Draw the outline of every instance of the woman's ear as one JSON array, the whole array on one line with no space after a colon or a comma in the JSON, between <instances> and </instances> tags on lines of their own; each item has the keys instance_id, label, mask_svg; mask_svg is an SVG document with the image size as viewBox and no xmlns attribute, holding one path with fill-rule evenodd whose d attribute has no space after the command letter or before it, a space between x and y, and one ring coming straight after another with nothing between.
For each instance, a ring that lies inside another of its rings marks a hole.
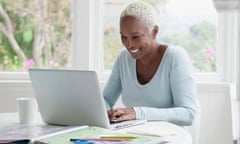
<instances>
[{"instance_id":1,"label":"woman's ear","mask_svg":"<svg viewBox=\"0 0 240 144\"><path fill-rule=\"evenodd\" d=\"M153 38L156 39L159 29L159 28L156 24L153 28L152 33Z\"/></svg>"}]
</instances>

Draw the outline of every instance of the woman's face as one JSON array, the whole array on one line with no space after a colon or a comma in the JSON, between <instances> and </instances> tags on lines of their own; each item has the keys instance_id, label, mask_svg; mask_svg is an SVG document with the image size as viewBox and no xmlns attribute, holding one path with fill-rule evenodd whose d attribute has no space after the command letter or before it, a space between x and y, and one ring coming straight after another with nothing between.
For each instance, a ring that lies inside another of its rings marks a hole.
<instances>
[{"instance_id":1,"label":"woman's face","mask_svg":"<svg viewBox=\"0 0 240 144\"><path fill-rule=\"evenodd\" d=\"M128 50L132 57L138 60L140 59L148 56L149 53L150 55L155 45L155 40L157 33L156 29L154 27L153 31L150 31L146 24L140 20L134 17L130 16L125 16L127 17L122 18L120 22L120 31L122 43Z\"/></svg>"}]
</instances>

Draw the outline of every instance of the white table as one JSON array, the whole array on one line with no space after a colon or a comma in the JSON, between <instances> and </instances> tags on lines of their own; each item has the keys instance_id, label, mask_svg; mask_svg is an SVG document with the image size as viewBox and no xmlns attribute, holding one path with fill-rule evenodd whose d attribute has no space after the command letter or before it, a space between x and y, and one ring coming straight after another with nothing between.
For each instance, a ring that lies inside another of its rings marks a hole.
<instances>
[{"instance_id":1,"label":"white table","mask_svg":"<svg viewBox=\"0 0 240 144\"><path fill-rule=\"evenodd\" d=\"M189 132L185 129L176 125L167 122L159 121L156 121L152 122L148 122L145 124L127 128L121 129L116 131L121 132L128 133L141 132L145 131L149 133L147 134L160 134L162 139L163 139L170 142L169 144L192 144L192 138ZM12 125L19 125L18 113L0 113L0 129L5 126ZM39 124L44 124L40 115L41 114L38 114L36 123Z\"/></svg>"}]
</instances>

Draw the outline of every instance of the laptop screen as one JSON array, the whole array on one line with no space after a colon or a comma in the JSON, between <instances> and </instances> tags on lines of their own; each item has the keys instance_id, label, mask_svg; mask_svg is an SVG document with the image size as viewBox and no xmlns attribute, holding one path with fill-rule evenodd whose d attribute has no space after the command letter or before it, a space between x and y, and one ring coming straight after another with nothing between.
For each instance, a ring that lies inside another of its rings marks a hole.
<instances>
[{"instance_id":1,"label":"laptop screen","mask_svg":"<svg viewBox=\"0 0 240 144\"><path fill-rule=\"evenodd\" d=\"M38 69L29 69L29 73L36 99L37 99L39 110L44 121L50 124L67 125L83 125L98 126L106 128L109 128L109 123L106 111L104 100L100 90L98 79L95 71L69 70Z\"/></svg>"}]
</instances>

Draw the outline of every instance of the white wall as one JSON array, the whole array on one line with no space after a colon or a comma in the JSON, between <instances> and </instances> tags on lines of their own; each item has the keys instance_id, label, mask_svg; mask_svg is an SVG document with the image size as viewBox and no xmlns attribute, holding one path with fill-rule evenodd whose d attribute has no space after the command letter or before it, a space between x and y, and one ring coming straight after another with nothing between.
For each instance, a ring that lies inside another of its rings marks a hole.
<instances>
[{"instance_id":1,"label":"white wall","mask_svg":"<svg viewBox=\"0 0 240 144\"><path fill-rule=\"evenodd\" d=\"M228 84L227 84L221 83L223 84L198 84L197 88L198 98L201 105L201 122L199 140L199 144L232 144L233 139L232 120L232 108L230 96L230 88ZM235 129L234 132L236 132Z\"/></svg>"},{"instance_id":2,"label":"white wall","mask_svg":"<svg viewBox=\"0 0 240 144\"><path fill-rule=\"evenodd\" d=\"M17 111L17 107L16 98L19 97L33 97L34 95L34 93L32 89L31 83L29 82L23 81L25 82L0 82L0 113L7 112L15 112Z\"/></svg>"},{"instance_id":3,"label":"white wall","mask_svg":"<svg viewBox=\"0 0 240 144\"><path fill-rule=\"evenodd\" d=\"M238 101L233 101L234 106L231 106L230 101L230 88L228 84L222 83L217 83L219 84L213 83L212 84L206 83L198 83L197 86L198 98L201 105L201 116L200 139L200 144L231 144L233 135L232 133L233 131L236 138L238 134L238 117L237 113L232 114L233 111L237 112L238 105ZM6 83L2 82L0 84L0 112L15 112L17 111L15 98L20 97L30 97L34 96L34 94L30 82L20 82L14 84L10 82ZM232 117L235 119L232 123ZM232 131L232 125L235 129ZM121 105L121 101L117 104ZM232 108L234 108L232 112Z\"/></svg>"}]
</instances>

